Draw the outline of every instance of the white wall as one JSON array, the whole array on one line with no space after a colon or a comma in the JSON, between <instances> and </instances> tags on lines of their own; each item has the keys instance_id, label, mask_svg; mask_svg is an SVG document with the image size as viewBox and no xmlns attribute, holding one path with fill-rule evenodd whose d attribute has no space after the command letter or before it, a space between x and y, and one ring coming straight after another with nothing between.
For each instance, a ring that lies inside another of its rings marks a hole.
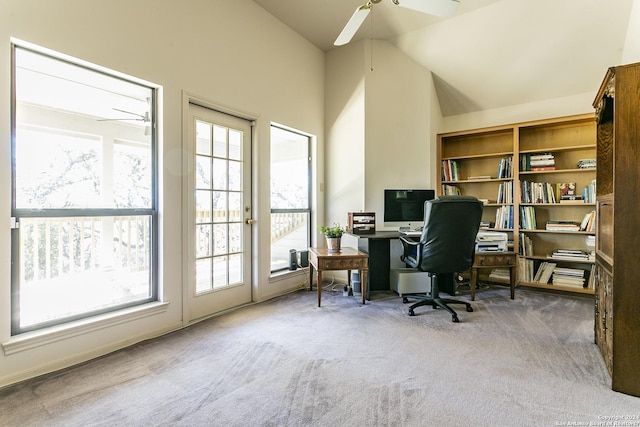
<instances>
[{"instance_id":1,"label":"white wall","mask_svg":"<svg viewBox=\"0 0 640 427\"><path fill-rule=\"evenodd\" d=\"M326 63L326 104L326 133L327 137L326 170L326 222L346 223L348 211L376 211L376 229L383 229L383 189L396 187L432 188L434 182L433 167L435 152L431 143L432 130L430 121L435 95L430 72L385 41L373 40L373 51L369 40L361 40L328 52ZM371 51L375 60L371 61Z\"/></svg>"},{"instance_id":2,"label":"white wall","mask_svg":"<svg viewBox=\"0 0 640 427\"><path fill-rule=\"evenodd\" d=\"M302 271L289 278L270 281L268 248L270 244L269 217L269 124L273 121L316 135L315 154L322 153L324 140L324 54L250 0L113 0L107 1L63 0L0 0L0 165L0 217L5 226L0 228L0 344L10 340L10 237L9 233L10 199L10 38L14 37L158 84L163 86L161 148L161 195L160 199L162 296L169 303L167 310L120 325L113 325L97 331L60 339L9 355L0 352L0 386L81 361L182 326L182 186L182 123L183 91L257 118L254 153L254 205L256 258L254 276L254 299L261 300L292 290L300 280ZM323 178L321 167L316 173L320 182Z\"/></svg>"}]
</instances>

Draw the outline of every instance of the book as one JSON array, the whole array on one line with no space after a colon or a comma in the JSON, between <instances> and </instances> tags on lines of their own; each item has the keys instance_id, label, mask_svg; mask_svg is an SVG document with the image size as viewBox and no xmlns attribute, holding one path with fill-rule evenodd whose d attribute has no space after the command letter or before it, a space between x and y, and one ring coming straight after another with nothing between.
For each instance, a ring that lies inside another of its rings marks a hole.
<instances>
[{"instance_id":1,"label":"book","mask_svg":"<svg viewBox=\"0 0 640 427\"><path fill-rule=\"evenodd\" d=\"M556 183L556 195L558 200L562 200L563 197L572 196L576 196L576 182L564 182L562 183Z\"/></svg>"}]
</instances>

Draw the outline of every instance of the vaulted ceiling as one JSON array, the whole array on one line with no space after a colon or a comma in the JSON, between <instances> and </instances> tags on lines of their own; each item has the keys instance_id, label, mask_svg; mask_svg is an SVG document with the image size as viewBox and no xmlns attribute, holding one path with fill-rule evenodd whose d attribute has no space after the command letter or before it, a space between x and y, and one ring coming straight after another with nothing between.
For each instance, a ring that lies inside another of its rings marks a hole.
<instances>
[{"instance_id":1,"label":"vaulted ceiling","mask_svg":"<svg viewBox=\"0 0 640 427\"><path fill-rule=\"evenodd\" d=\"M593 92L594 96L607 68L621 63L634 0L461 0L456 13L451 17L443 19L394 5L391 0L382 0L374 9L353 39L371 38L387 40L433 73L438 97L443 115L448 116ZM333 42L353 13L366 0L253 0L322 50L340 49Z\"/></svg>"}]
</instances>

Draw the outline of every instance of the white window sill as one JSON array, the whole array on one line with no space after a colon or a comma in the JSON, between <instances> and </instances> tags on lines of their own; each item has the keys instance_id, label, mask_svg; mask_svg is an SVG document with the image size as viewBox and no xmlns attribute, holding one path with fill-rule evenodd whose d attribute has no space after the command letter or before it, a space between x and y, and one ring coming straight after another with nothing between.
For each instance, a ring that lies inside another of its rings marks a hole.
<instances>
[{"instance_id":1,"label":"white window sill","mask_svg":"<svg viewBox=\"0 0 640 427\"><path fill-rule=\"evenodd\" d=\"M3 350L5 355L10 355L69 338L89 333L109 327L133 321L142 318L165 312L169 306L169 302L154 302L117 311L40 330L22 334L12 337L7 341L2 343Z\"/></svg>"}]
</instances>

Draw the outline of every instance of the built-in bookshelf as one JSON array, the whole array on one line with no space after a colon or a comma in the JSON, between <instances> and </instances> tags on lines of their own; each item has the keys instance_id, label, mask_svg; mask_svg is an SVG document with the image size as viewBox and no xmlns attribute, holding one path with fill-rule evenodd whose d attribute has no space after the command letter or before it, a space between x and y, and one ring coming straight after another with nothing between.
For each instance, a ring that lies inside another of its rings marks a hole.
<instances>
[{"instance_id":1,"label":"built-in bookshelf","mask_svg":"<svg viewBox=\"0 0 640 427\"><path fill-rule=\"evenodd\" d=\"M596 144L596 126L593 114L550 119L443 134L438 135L438 157L441 167L439 186L440 194L463 194L476 196L484 202L482 228L507 233L511 250L519 252L518 285L570 292L593 294L593 246L595 238L595 219L590 217L595 214ZM537 274L552 264L554 269L535 280Z\"/></svg>"}]
</instances>

